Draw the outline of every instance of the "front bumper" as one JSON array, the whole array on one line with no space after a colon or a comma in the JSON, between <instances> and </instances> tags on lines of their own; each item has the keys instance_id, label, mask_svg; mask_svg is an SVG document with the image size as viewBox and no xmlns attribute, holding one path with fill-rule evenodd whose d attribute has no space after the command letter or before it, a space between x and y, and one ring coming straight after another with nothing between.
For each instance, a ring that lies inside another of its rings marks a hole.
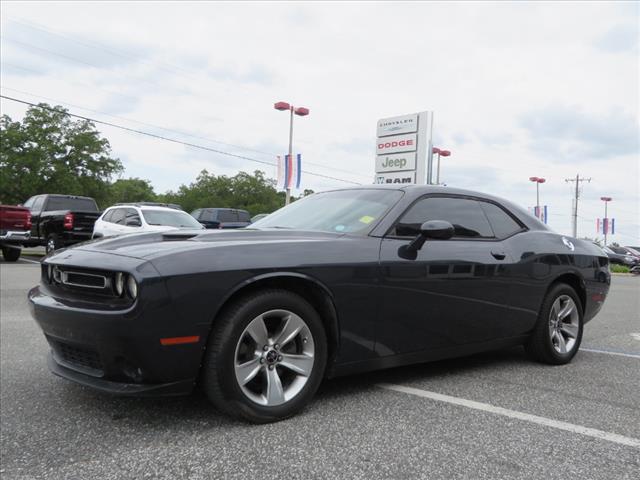
<instances>
[{"instance_id":1,"label":"front bumper","mask_svg":"<svg viewBox=\"0 0 640 480\"><path fill-rule=\"evenodd\" d=\"M48 366L51 372L56 375L81 385L89 387L99 391L111 394L127 396L176 396L188 394L192 391L194 384L192 379L159 384L141 384L122 382L117 382L91 376L83 373L75 369L66 367L61 364L59 359L55 358L53 351L48 357Z\"/></svg>"},{"instance_id":2,"label":"front bumper","mask_svg":"<svg viewBox=\"0 0 640 480\"><path fill-rule=\"evenodd\" d=\"M44 333L51 348L49 366L53 373L70 380L106 392L125 395L177 395L190 393L196 383L209 325L196 325L183 321L174 313L163 283L156 281L154 285L145 285L146 291L136 302L126 307L110 305L104 299L102 304L93 304L53 295L45 285L32 288L28 296L32 315ZM160 338L196 336L200 339L192 344L162 345Z\"/></svg>"}]
</instances>

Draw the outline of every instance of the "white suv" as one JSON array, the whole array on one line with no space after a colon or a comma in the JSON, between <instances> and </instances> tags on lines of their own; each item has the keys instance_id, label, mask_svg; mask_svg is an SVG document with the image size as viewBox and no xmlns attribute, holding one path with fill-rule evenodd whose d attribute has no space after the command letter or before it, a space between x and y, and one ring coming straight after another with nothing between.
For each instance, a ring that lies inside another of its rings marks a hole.
<instances>
[{"instance_id":1,"label":"white suv","mask_svg":"<svg viewBox=\"0 0 640 480\"><path fill-rule=\"evenodd\" d=\"M106 209L94 224L93 238L116 236L126 234L177 229L204 229L204 226L197 221L190 215L183 211L175 208L149 204L117 204Z\"/></svg>"}]
</instances>

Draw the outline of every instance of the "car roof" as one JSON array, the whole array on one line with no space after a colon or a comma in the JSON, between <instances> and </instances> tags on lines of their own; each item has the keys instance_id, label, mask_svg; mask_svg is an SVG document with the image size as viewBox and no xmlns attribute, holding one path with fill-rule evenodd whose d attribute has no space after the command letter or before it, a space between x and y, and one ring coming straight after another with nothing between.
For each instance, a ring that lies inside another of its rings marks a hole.
<instances>
[{"instance_id":1,"label":"car roof","mask_svg":"<svg viewBox=\"0 0 640 480\"><path fill-rule=\"evenodd\" d=\"M82 199L94 200L94 198L85 196L74 195L66 194L41 194L39 195L33 195L36 196L43 196L61 198Z\"/></svg>"},{"instance_id":2,"label":"car roof","mask_svg":"<svg viewBox=\"0 0 640 480\"><path fill-rule=\"evenodd\" d=\"M210 207L204 207L197 210L202 210L213 211L211 210L220 211L238 211L247 212L246 210L237 208L228 208Z\"/></svg>"},{"instance_id":3,"label":"car roof","mask_svg":"<svg viewBox=\"0 0 640 480\"><path fill-rule=\"evenodd\" d=\"M180 212L187 213L183 211L175 208L156 205L142 205L134 203L129 204L123 203L122 204L118 204L108 207L108 209L125 208L137 208L141 210L152 210L163 211Z\"/></svg>"}]
</instances>

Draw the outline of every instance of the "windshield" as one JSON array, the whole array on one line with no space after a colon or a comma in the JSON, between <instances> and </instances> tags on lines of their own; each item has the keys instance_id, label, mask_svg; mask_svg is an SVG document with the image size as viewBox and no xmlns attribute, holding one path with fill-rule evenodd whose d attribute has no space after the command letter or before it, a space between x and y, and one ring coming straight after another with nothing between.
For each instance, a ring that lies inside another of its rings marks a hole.
<instances>
[{"instance_id":1,"label":"windshield","mask_svg":"<svg viewBox=\"0 0 640 480\"><path fill-rule=\"evenodd\" d=\"M605 246L604 248L603 246L603 250L608 254L615 254L615 252L613 252L610 248Z\"/></svg>"},{"instance_id":2,"label":"windshield","mask_svg":"<svg viewBox=\"0 0 640 480\"><path fill-rule=\"evenodd\" d=\"M175 211L155 210L143 209L142 213L145 220L149 225L158 225L175 227L180 228L189 228L200 229L204 228L201 224L188 214L181 211Z\"/></svg>"},{"instance_id":3,"label":"windshield","mask_svg":"<svg viewBox=\"0 0 640 480\"><path fill-rule=\"evenodd\" d=\"M385 214L403 195L399 190L363 189L319 193L297 201L252 224L251 228L280 228L345 233L359 233L367 230Z\"/></svg>"}]
</instances>

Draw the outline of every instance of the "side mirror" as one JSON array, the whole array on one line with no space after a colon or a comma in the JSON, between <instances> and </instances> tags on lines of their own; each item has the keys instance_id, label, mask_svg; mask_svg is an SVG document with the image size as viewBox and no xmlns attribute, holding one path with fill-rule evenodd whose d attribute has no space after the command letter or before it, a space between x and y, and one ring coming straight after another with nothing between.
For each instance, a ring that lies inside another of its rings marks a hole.
<instances>
[{"instance_id":1,"label":"side mirror","mask_svg":"<svg viewBox=\"0 0 640 480\"><path fill-rule=\"evenodd\" d=\"M450 239L454 233L454 227L450 222L439 220L431 220L422 224L420 228L420 234L409 244L401 246L398 251L398 255L402 258L413 260L417 259L417 253L422 247L427 239L444 240Z\"/></svg>"},{"instance_id":2,"label":"side mirror","mask_svg":"<svg viewBox=\"0 0 640 480\"><path fill-rule=\"evenodd\" d=\"M420 229L421 235L427 238L442 240L447 240L451 238L454 234L454 228L452 224L446 221L438 220L431 220L423 223Z\"/></svg>"}]
</instances>

